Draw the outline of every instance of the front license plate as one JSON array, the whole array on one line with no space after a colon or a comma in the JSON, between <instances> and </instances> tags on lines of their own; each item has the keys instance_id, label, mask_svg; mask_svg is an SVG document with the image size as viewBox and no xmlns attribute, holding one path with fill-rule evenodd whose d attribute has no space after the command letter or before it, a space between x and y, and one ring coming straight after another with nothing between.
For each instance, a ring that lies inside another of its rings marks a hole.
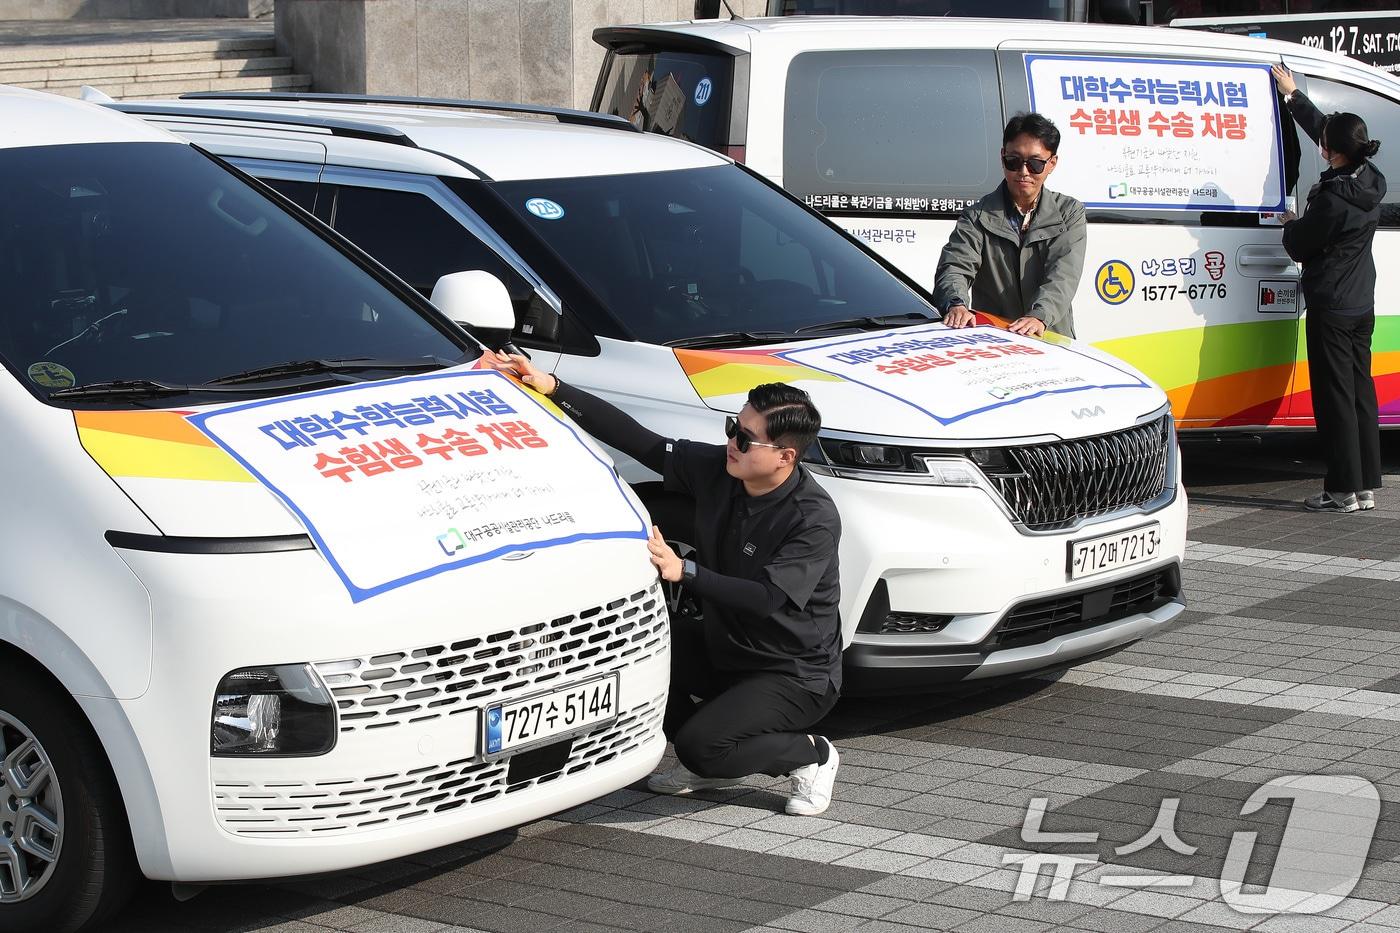
<instances>
[{"instance_id":1,"label":"front license plate","mask_svg":"<svg viewBox=\"0 0 1400 933\"><path fill-rule=\"evenodd\" d=\"M618 714L619 674L613 673L604 677L568 686L520 700L487 707L483 713L483 734L485 738L485 755L499 755L588 729L616 718Z\"/></svg>"},{"instance_id":2,"label":"front license plate","mask_svg":"<svg viewBox=\"0 0 1400 933\"><path fill-rule=\"evenodd\" d=\"M1069 576L1071 580L1084 578L1122 567L1129 566L1155 559L1161 552L1161 535L1159 523L1153 523L1122 532L1071 542L1068 546L1068 558Z\"/></svg>"}]
</instances>

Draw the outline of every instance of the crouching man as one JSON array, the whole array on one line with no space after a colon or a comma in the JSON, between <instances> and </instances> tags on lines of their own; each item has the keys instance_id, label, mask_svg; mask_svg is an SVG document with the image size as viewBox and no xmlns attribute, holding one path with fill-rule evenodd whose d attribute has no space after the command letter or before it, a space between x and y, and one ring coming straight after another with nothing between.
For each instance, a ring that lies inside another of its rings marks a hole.
<instances>
[{"instance_id":1,"label":"crouching man","mask_svg":"<svg viewBox=\"0 0 1400 933\"><path fill-rule=\"evenodd\" d=\"M664 726L680 764L648 778L648 789L669 795L736 785L746 776L758 773L791 778L788 814L817 816L829 806L840 756L828 739L808 732L836 705L841 683L838 557L840 523L834 504L800 462L804 450L817 439L821 417L804 391L781 383L755 386L738 416L727 420L725 445L670 439L653 433L614 406L541 371L522 355L488 354L483 362L519 375L526 384L551 398L584 430L663 476L666 490L692 497L695 503L695 555L682 561L654 526L648 548L662 580L683 585L702 602L703 623L684 618L672 619L672 679Z\"/></svg>"}]
</instances>

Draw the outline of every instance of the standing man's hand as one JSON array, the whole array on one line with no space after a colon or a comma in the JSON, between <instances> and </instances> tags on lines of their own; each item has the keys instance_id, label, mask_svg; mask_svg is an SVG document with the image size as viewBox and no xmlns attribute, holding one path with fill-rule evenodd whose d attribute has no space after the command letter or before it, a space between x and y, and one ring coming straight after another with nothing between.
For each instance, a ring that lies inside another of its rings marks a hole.
<instances>
[{"instance_id":1,"label":"standing man's hand","mask_svg":"<svg viewBox=\"0 0 1400 933\"><path fill-rule=\"evenodd\" d=\"M952 305L942 316L942 323L951 328L963 328L973 326L975 322L975 313L963 305Z\"/></svg>"},{"instance_id":2,"label":"standing man's hand","mask_svg":"<svg viewBox=\"0 0 1400 933\"><path fill-rule=\"evenodd\" d=\"M508 354L502 351L492 351L487 349L479 361L479 366L518 376L529 387L546 396L552 395L558 386L558 378L539 369L526 357L519 354Z\"/></svg>"},{"instance_id":3,"label":"standing man's hand","mask_svg":"<svg viewBox=\"0 0 1400 933\"><path fill-rule=\"evenodd\" d=\"M1046 330L1044 322L1031 316L1024 316L1011 323L1008 327L1008 331L1027 336L1038 337L1042 336Z\"/></svg>"},{"instance_id":4,"label":"standing man's hand","mask_svg":"<svg viewBox=\"0 0 1400 933\"><path fill-rule=\"evenodd\" d=\"M1279 217L1280 223L1285 224L1289 223L1298 219L1298 215L1293 211L1287 210L1280 214Z\"/></svg>"},{"instance_id":5,"label":"standing man's hand","mask_svg":"<svg viewBox=\"0 0 1400 933\"><path fill-rule=\"evenodd\" d=\"M1271 72L1277 85L1278 91L1286 97L1297 91L1297 85L1289 69L1280 63L1271 66Z\"/></svg>"},{"instance_id":6,"label":"standing man's hand","mask_svg":"<svg viewBox=\"0 0 1400 933\"><path fill-rule=\"evenodd\" d=\"M662 580L668 582L675 583L681 581L683 572L683 561L674 551L664 539L659 528L653 524L648 544L651 562L657 569Z\"/></svg>"}]
</instances>

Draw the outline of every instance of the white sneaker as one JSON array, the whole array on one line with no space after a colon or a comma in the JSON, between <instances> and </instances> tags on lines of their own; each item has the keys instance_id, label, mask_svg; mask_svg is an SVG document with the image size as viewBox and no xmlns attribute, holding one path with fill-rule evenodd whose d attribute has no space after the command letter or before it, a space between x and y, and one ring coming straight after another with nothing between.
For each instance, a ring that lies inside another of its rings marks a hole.
<instances>
[{"instance_id":1,"label":"white sneaker","mask_svg":"<svg viewBox=\"0 0 1400 933\"><path fill-rule=\"evenodd\" d=\"M1304 499L1305 510L1316 512L1352 513L1361 510L1357 495L1353 493L1332 493L1324 490L1321 494Z\"/></svg>"},{"instance_id":2,"label":"white sneaker","mask_svg":"<svg viewBox=\"0 0 1400 933\"><path fill-rule=\"evenodd\" d=\"M706 778L695 774L678 762L674 767L666 771L657 771L649 776L646 783L647 788L656 793L672 795L683 794L699 790L734 787L742 783L742 778Z\"/></svg>"},{"instance_id":3,"label":"white sneaker","mask_svg":"<svg viewBox=\"0 0 1400 933\"><path fill-rule=\"evenodd\" d=\"M835 746L828 741L829 755L827 763L823 765L813 764L797 769L790 774L792 782L792 793L786 803L785 810L789 815L815 816L825 812L831 801L836 773L839 766L839 756Z\"/></svg>"},{"instance_id":4,"label":"white sneaker","mask_svg":"<svg viewBox=\"0 0 1400 933\"><path fill-rule=\"evenodd\" d=\"M1375 496L1373 490L1359 490L1356 494L1358 505L1360 510L1371 510L1376 508Z\"/></svg>"}]
</instances>

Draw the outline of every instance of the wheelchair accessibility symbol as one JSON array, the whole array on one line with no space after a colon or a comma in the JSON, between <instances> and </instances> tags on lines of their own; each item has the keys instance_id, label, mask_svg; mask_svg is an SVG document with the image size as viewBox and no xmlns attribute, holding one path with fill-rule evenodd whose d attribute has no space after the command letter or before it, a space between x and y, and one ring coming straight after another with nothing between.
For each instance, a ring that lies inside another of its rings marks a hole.
<instances>
[{"instance_id":1,"label":"wheelchair accessibility symbol","mask_svg":"<svg viewBox=\"0 0 1400 933\"><path fill-rule=\"evenodd\" d=\"M1102 265L1096 273L1095 282L1097 294L1102 300L1111 305L1121 304L1132 295L1135 285L1134 277L1131 267L1119 260L1110 260Z\"/></svg>"}]
</instances>

